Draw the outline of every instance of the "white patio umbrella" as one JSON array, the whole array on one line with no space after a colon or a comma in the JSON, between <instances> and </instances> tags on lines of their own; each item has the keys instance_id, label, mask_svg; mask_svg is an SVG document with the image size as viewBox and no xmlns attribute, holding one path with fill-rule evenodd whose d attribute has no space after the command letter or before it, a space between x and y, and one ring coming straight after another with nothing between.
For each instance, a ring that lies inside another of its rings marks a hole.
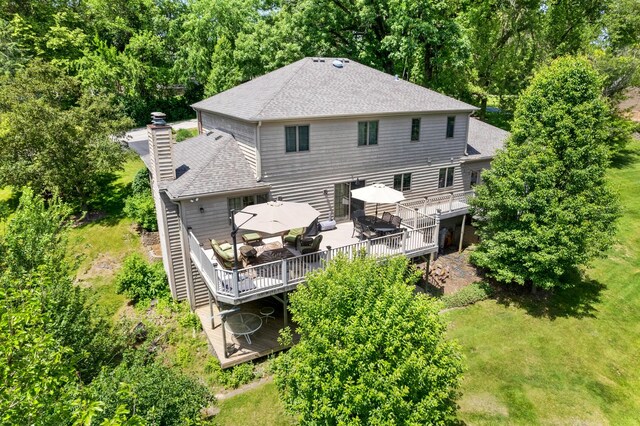
<instances>
[{"instance_id":1,"label":"white patio umbrella","mask_svg":"<svg viewBox=\"0 0 640 426\"><path fill-rule=\"evenodd\" d=\"M403 193L392 188L390 188L383 184L377 183L375 184L356 189L351 191L352 198L371 203L376 203L376 217L378 212L378 204L391 204L396 203L405 199Z\"/></svg>"},{"instance_id":2,"label":"white patio umbrella","mask_svg":"<svg viewBox=\"0 0 640 426\"><path fill-rule=\"evenodd\" d=\"M294 228L301 228L309 226L321 213L307 203L303 203L279 201L270 201L270 202L248 206L234 215L235 223L239 223L238 229L249 230L270 234L281 233ZM254 217L249 220L252 215Z\"/></svg>"}]
</instances>

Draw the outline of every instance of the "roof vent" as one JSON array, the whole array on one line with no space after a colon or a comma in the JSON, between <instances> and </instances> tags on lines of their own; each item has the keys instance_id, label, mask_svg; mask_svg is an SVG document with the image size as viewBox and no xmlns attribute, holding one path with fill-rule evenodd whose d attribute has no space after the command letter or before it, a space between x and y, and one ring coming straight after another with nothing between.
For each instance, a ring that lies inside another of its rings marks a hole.
<instances>
[{"instance_id":1,"label":"roof vent","mask_svg":"<svg viewBox=\"0 0 640 426\"><path fill-rule=\"evenodd\" d=\"M217 135L215 138L215 140L218 140L222 138L224 136L220 135Z\"/></svg>"},{"instance_id":2,"label":"roof vent","mask_svg":"<svg viewBox=\"0 0 640 426\"><path fill-rule=\"evenodd\" d=\"M319 62L324 63L325 61L325 59L321 58L320 57Z\"/></svg>"},{"instance_id":3,"label":"roof vent","mask_svg":"<svg viewBox=\"0 0 640 426\"><path fill-rule=\"evenodd\" d=\"M157 125L166 125L166 114L165 114L161 112L152 112L151 114L151 118L152 124Z\"/></svg>"},{"instance_id":4,"label":"roof vent","mask_svg":"<svg viewBox=\"0 0 640 426\"><path fill-rule=\"evenodd\" d=\"M337 68L343 68L344 65L342 61L338 59L337 59L332 62L332 65Z\"/></svg>"},{"instance_id":5,"label":"roof vent","mask_svg":"<svg viewBox=\"0 0 640 426\"><path fill-rule=\"evenodd\" d=\"M318 62L319 61L318 58L312 58L313 63L314 62Z\"/></svg>"}]
</instances>

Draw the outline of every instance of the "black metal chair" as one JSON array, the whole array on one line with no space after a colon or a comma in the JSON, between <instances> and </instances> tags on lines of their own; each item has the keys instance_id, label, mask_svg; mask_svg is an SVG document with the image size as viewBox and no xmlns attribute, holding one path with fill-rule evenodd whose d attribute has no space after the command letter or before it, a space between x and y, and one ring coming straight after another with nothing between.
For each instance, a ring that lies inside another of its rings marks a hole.
<instances>
[{"instance_id":1,"label":"black metal chair","mask_svg":"<svg viewBox=\"0 0 640 426\"><path fill-rule=\"evenodd\" d=\"M386 222L391 223L392 216L391 213L385 211L382 216L382 220Z\"/></svg>"},{"instance_id":2,"label":"black metal chair","mask_svg":"<svg viewBox=\"0 0 640 426\"><path fill-rule=\"evenodd\" d=\"M395 215L391 217L391 219L390 223L396 227L396 228L400 228L401 223L402 219L401 217Z\"/></svg>"},{"instance_id":3,"label":"black metal chair","mask_svg":"<svg viewBox=\"0 0 640 426\"><path fill-rule=\"evenodd\" d=\"M353 219L357 219L358 220L364 217L365 217L365 211L361 209L353 211L352 216Z\"/></svg>"},{"instance_id":4,"label":"black metal chair","mask_svg":"<svg viewBox=\"0 0 640 426\"><path fill-rule=\"evenodd\" d=\"M352 239L357 231L359 240L363 240L363 237L368 239L376 237L376 232L370 229L365 225L361 223L358 219L354 218L353 221L353 226Z\"/></svg>"}]
</instances>

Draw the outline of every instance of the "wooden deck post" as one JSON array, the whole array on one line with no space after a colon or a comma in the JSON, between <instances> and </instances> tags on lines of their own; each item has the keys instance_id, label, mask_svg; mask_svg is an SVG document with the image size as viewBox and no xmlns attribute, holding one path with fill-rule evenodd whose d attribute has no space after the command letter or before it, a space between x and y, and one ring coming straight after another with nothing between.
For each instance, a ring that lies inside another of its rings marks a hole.
<instances>
[{"instance_id":1,"label":"wooden deck post","mask_svg":"<svg viewBox=\"0 0 640 426\"><path fill-rule=\"evenodd\" d=\"M288 294L286 291L283 295L283 304L284 310L283 314L284 322L284 327L287 327L288 325L288 308L287 310L288 302Z\"/></svg>"},{"instance_id":2,"label":"wooden deck post","mask_svg":"<svg viewBox=\"0 0 640 426\"><path fill-rule=\"evenodd\" d=\"M459 244L459 248L458 252L460 253L462 250L463 239L465 227L466 219L466 213L463 217L461 232Z\"/></svg>"},{"instance_id":3,"label":"wooden deck post","mask_svg":"<svg viewBox=\"0 0 640 426\"><path fill-rule=\"evenodd\" d=\"M450 193L449 204L449 210L447 211L451 212L452 210L452 206L454 194L452 193L454 192Z\"/></svg>"},{"instance_id":4,"label":"wooden deck post","mask_svg":"<svg viewBox=\"0 0 640 426\"><path fill-rule=\"evenodd\" d=\"M214 329L215 327L214 311L213 309L212 296L211 292L208 288L207 290L208 296L209 310L210 314L211 328Z\"/></svg>"},{"instance_id":5,"label":"wooden deck post","mask_svg":"<svg viewBox=\"0 0 640 426\"><path fill-rule=\"evenodd\" d=\"M326 256L327 262L331 261L331 255L332 247L328 245L327 247Z\"/></svg>"},{"instance_id":6,"label":"wooden deck post","mask_svg":"<svg viewBox=\"0 0 640 426\"><path fill-rule=\"evenodd\" d=\"M282 259L281 261L282 275L283 286L286 285L287 285L288 279L288 274L287 263L286 259Z\"/></svg>"},{"instance_id":7,"label":"wooden deck post","mask_svg":"<svg viewBox=\"0 0 640 426\"><path fill-rule=\"evenodd\" d=\"M418 229L419 228L418 223L418 208L415 208L414 211L414 229Z\"/></svg>"},{"instance_id":8,"label":"wooden deck post","mask_svg":"<svg viewBox=\"0 0 640 426\"><path fill-rule=\"evenodd\" d=\"M435 255L433 261L436 258L440 248L439 245L439 240L441 211L440 209L436 209L436 225L435 229L434 238L436 246L436 250Z\"/></svg>"}]
</instances>

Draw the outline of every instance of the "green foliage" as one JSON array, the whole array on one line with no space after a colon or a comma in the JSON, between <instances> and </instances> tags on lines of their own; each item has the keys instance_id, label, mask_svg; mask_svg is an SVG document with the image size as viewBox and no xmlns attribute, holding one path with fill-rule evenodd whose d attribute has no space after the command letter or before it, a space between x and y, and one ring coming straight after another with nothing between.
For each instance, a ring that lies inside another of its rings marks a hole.
<instances>
[{"instance_id":1,"label":"green foliage","mask_svg":"<svg viewBox=\"0 0 640 426\"><path fill-rule=\"evenodd\" d=\"M274 361L275 380L287 409L297 414L302 424L443 424L454 420L456 391L462 370L461 357L456 346L444 339L445 325L438 315L439 303L423 295L413 295L413 287L421 274L410 268L407 258L397 257L380 264L372 258L359 257L351 261L342 256L333 260L324 271L318 271L309 275L305 286L301 286L292 294L290 307L301 341Z\"/></svg>"},{"instance_id":2,"label":"green foliage","mask_svg":"<svg viewBox=\"0 0 640 426\"><path fill-rule=\"evenodd\" d=\"M482 300L489 298L492 294L493 290L489 284L482 282L477 282L469 285L452 294L443 296L441 299L446 308L462 307L467 306Z\"/></svg>"},{"instance_id":3,"label":"green foliage","mask_svg":"<svg viewBox=\"0 0 640 426\"><path fill-rule=\"evenodd\" d=\"M169 297L169 288L165 272L161 262L156 262L151 264L145 260L139 254L135 253L128 256L124 261L122 269L116 277L117 293L124 293L135 303L142 301L148 301L157 298L165 298Z\"/></svg>"},{"instance_id":4,"label":"green foliage","mask_svg":"<svg viewBox=\"0 0 640 426\"><path fill-rule=\"evenodd\" d=\"M125 200L125 205L123 211L126 215L128 217L132 219L144 229L148 231L157 231L158 229L155 206L153 198L151 194L140 194L138 195L132 195Z\"/></svg>"},{"instance_id":5,"label":"green foliage","mask_svg":"<svg viewBox=\"0 0 640 426\"><path fill-rule=\"evenodd\" d=\"M254 365L251 363L246 363L235 366L229 369L223 370L220 366L219 362L216 358L210 357L205 367L205 372L210 375L212 382L216 384L221 385L226 388L230 388L235 389L242 385L249 383L255 379Z\"/></svg>"},{"instance_id":6,"label":"green foliage","mask_svg":"<svg viewBox=\"0 0 640 426\"><path fill-rule=\"evenodd\" d=\"M117 414L117 410L125 407L128 412L141 417L146 424L175 425L198 422L200 418L200 408L213 403L214 399L206 387L197 381L180 374L162 364L151 359L147 359L148 355L142 350L137 352L127 354L124 361L113 370L104 370L91 384L87 389L87 393L90 399L99 400L104 404L101 412L95 414L96 423ZM125 393L121 392L125 386L129 390Z\"/></svg>"},{"instance_id":7,"label":"green foliage","mask_svg":"<svg viewBox=\"0 0 640 426\"><path fill-rule=\"evenodd\" d=\"M198 130L197 128L193 128L191 129L178 129L176 133L175 138L176 142L181 142L187 139L194 137L198 135Z\"/></svg>"},{"instance_id":8,"label":"green foliage","mask_svg":"<svg viewBox=\"0 0 640 426\"><path fill-rule=\"evenodd\" d=\"M0 136L3 142L0 146L0 186L11 185L15 187L29 186L38 193L56 193L64 200L77 206L87 206L101 190L105 177L122 167L124 156L122 149L112 136L132 124L129 119L124 118L111 97L83 93L77 80L42 62L34 62L11 78L0 78Z\"/></svg>"},{"instance_id":9,"label":"green foliage","mask_svg":"<svg viewBox=\"0 0 640 426\"><path fill-rule=\"evenodd\" d=\"M132 195L126 198L123 211L127 217L131 218L143 228L148 231L157 231L158 228L154 201L151 193L149 172L145 167L137 172L132 183Z\"/></svg>"},{"instance_id":10,"label":"green foliage","mask_svg":"<svg viewBox=\"0 0 640 426\"><path fill-rule=\"evenodd\" d=\"M500 281L522 284L529 282L546 289L561 285L561 277L577 266L584 264L610 246L618 212L616 199L604 180L611 149L610 116L608 107L601 94L601 79L585 58L561 58L541 70L521 97L514 118L511 136L504 151L497 155L490 169L482 174L483 185L477 187L477 195L473 201L481 243L471 257L472 261L488 270L488 274Z\"/></svg>"}]
</instances>

